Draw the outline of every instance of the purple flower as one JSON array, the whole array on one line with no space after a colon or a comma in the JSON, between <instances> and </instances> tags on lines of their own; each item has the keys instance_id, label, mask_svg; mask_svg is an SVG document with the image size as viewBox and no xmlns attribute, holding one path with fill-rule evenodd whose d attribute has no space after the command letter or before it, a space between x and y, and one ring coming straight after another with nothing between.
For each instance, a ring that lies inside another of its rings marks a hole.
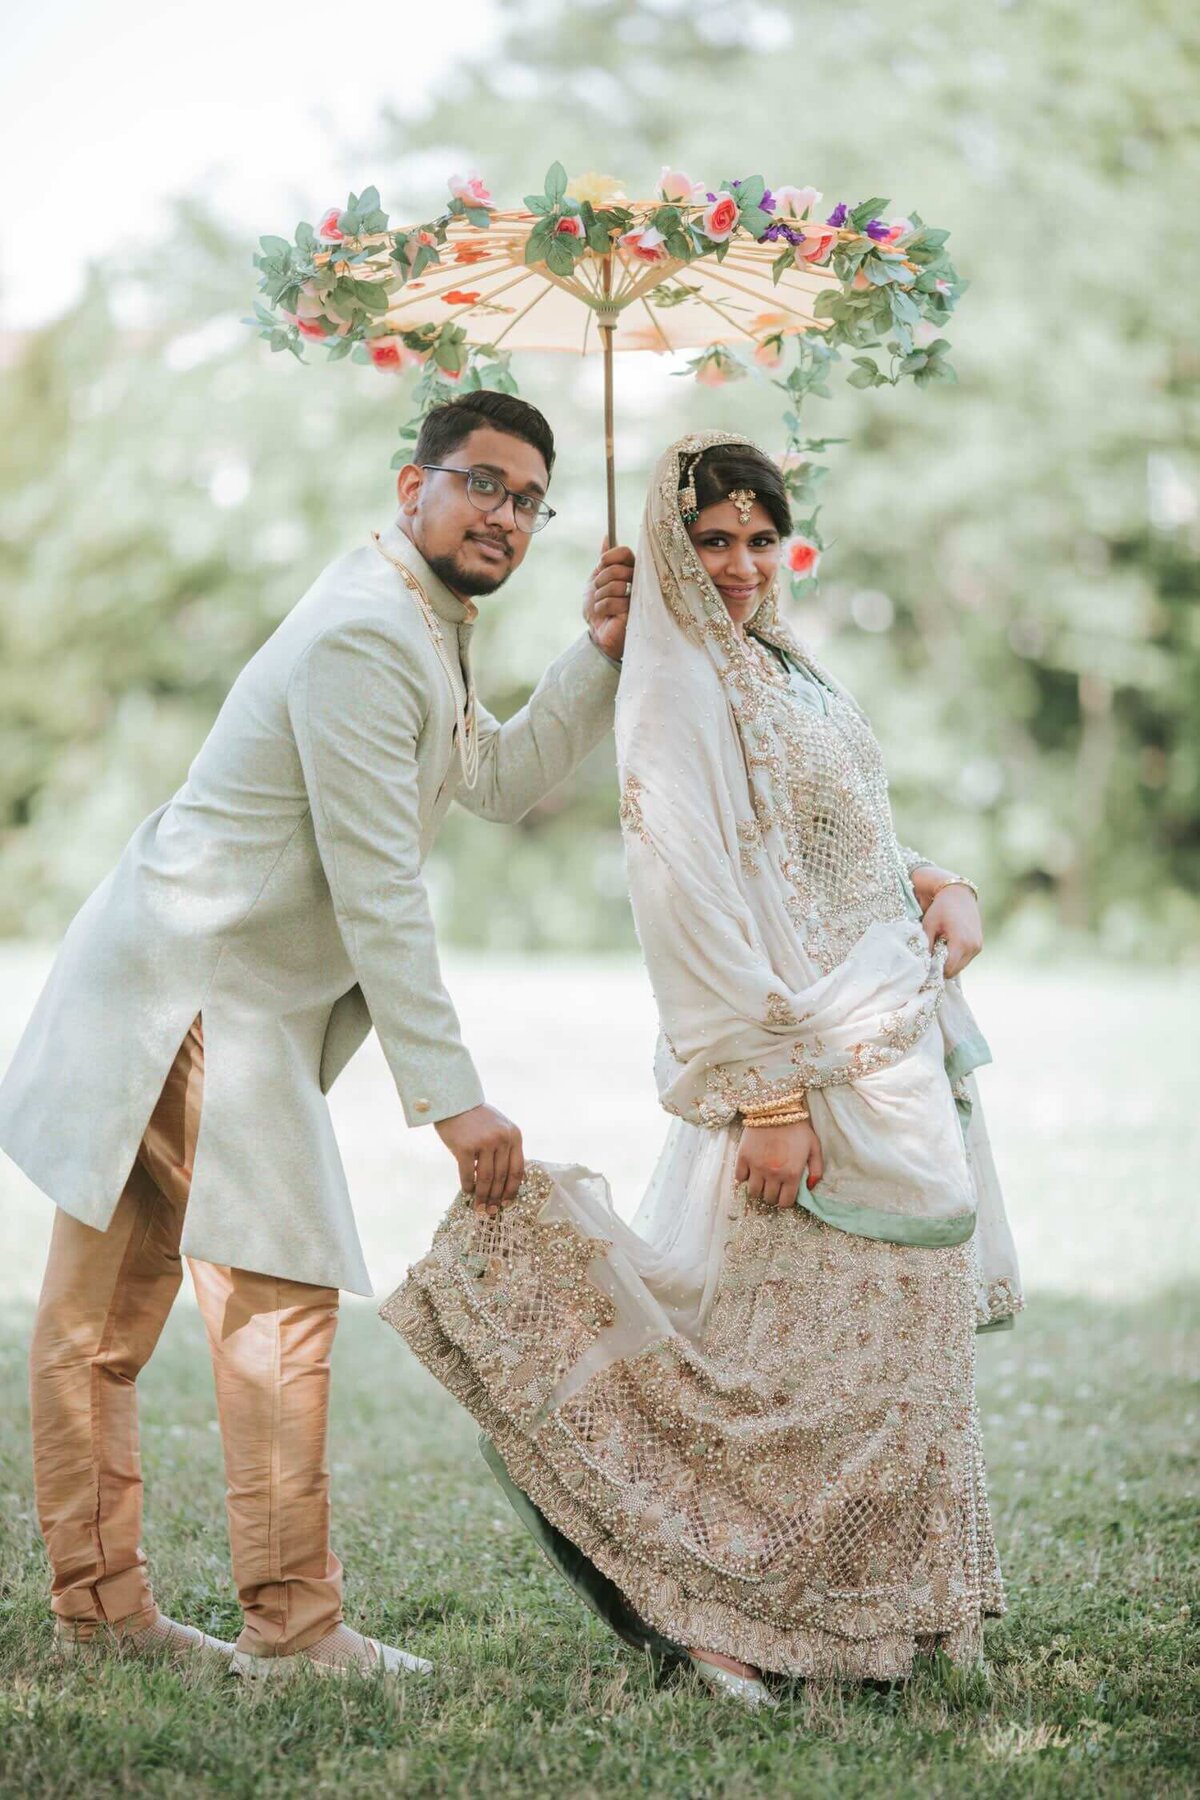
<instances>
[{"instance_id":1,"label":"purple flower","mask_svg":"<svg viewBox=\"0 0 1200 1800\"><path fill-rule=\"evenodd\" d=\"M766 189L759 203L760 209L765 212L770 213L774 212L776 205L776 201L774 196L770 190Z\"/></svg>"},{"instance_id":2,"label":"purple flower","mask_svg":"<svg viewBox=\"0 0 1200 1800\"><path fill-rule=\"evenodd\" d=\"M846 203L838 203L833 212L828 218L826 222L830 227L839 228L844 227L848 214L848 208Z\"/></svg>"},{"instance_id":3,"label":"purple flower","mask_svg":"<svg viewBox=\"0 0 1200 1800\"><path fill-rule=\"evenodd\" d=\"M777 242L782 236L791 246L796 247L804 241L804 236L803 232L795 230L782 220L775 220L765 230L760 241Z\"/></svg>"},{"instance_id":4,"label":"purple flower","mask_svg":"<svg viewBox=\"0 0 1200 1800\"><path fill-rule=\"evenodd\" d=\"M876 242L889 240L890 235L890 228L883 222L877 219L871 219L865 226L865 234Z\"/></svg>"}]
</instances>

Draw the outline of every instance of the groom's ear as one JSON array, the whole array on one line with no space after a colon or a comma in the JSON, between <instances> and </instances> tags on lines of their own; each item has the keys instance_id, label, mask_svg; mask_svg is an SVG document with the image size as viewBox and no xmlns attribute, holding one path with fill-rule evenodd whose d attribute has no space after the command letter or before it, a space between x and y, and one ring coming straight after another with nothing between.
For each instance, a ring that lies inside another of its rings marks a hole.
<instances>
[{"instance_id":1,"label":"groom's ear","mask_svg":"<svg viewBox=\"0 0 1200 1800\"><path fill-rule=\"evenodd\" d=\"M416 510L424 480L424 472L417 464L409 463L400 470L397 481L397 491L398 501L401 511L411 517Z\"/></svg>"}]
</instances>

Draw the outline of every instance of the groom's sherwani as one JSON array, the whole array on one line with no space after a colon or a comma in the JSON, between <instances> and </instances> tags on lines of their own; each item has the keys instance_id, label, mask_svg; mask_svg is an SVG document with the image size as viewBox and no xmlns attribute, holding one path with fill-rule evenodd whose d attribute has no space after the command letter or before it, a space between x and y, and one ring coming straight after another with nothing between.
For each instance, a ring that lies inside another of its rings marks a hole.
<instances>
[{"instance_id":1,"label":"groom's sherwani","mask_svg":"<svg viewBox=\"0 0 1200 1800\"><path fill-rule=\"evenodd\" d=\"M515 820L558 783L600 738L610 722L618 672L585 636L548 668L526 708L504 726L480 710L480 777L473 791L460 784L455 694L420 611L398 572L370 542L331 564L238 677L182 788L136 831L118 865L76 916L0 1091L0 1145L63 1210L89 1226L107 1227L174 1056L197 1014L203 1018L205 1094L181 1249L193 1258L369 1294L370 1290L324 1093L374 1023L410 1124L438 1121L479 1103L483 1093L441 979L421 868L452 798L489 819ZM383 547L415 572L468 672L471 619L395 525L382 534Z\"/></svg>"}]
</instances>

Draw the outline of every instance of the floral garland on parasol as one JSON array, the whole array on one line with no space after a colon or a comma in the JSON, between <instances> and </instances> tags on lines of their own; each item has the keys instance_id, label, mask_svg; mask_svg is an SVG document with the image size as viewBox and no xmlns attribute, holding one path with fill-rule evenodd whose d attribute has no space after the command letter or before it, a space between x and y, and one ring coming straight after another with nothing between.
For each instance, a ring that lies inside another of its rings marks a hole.
<instances>
[{"instance_id":1,"label":"floral garland on parasol","mask_svg":"<svg viewBox=\"0 0 1200 1800\"><path fill-rule=\"evenodd\" d=\"M392 371L417 370L416 415L404 425L392 467L403 466L426 410L457 393L488 387L514 393L513 348L589 348L593 322L605 353L610 512L613 519L611 349L698 350L687 366L698 382L712 387L764 371L785 396L782 472L800 522L787 554L796 593L813 585L820 554L819 490L827 469L815 459L835 440L805 436L800 411L810 396L828 397L833 369L849 353L846 380L859 389L955 380L942 329L964 288L946 252L947 231L928 228L917 214L886 220L887 201L840 202L819 219L821 195L812 187L777 186L772 192L757 174L708 188L677 170L663 169L653 201L629 201L617 181L597 174L570 179L557 162L520 212L501 212L478 176L451 176L446 208L424 224L393 229L373 186L286 238L263 236L255 260L263 296L248 323L276 350L302 357L305 342L324 344L330 355ZM564 294L586 306L572 340L563 336ZM749 364L729 348L732 342L749 346Z\"/></svg>"}]
</instances>

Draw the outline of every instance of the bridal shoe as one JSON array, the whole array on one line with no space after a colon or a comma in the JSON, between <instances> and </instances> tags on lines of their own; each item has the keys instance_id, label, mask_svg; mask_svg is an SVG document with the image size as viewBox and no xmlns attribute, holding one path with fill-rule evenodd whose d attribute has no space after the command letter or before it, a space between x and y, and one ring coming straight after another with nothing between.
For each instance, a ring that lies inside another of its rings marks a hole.
<instances>
[{"instance_id":1,"label":"bridal shoe","mask_svg":"<svg viewBox=\"0 0 1200 1800\"><path fill-rule=\"evenodd\" d=\"M274 1681L305 1669L320 1677L374 1676L379 1674L397 1676L408 1673L428 1675L433 1673L433 1664L373 1638L365 1637L342 1623L322 1639L294 1654L274 1657L233 1650L231 1666L234 1673L252 1681Z\"/></svg>"},{"instance_id":2,"label":"bridal shoe","mask_svg":"<svg viewBox=\"0 0 1200 1800\"><path fill-rule=\"evenodd\" d=\"M117 1631L102 1623L56 1619L55 1624L55 1647L58 1654L68 1660L101 1654L143 1657L164 1657L176 1663L198 1662L228 1667L234 1655L234 1645L207 1634L196 1628L159 1614L150 1624L133 1631Z\"/></svg>"},{"instance_id":3,"label":"bridal shoe","mask_svg":"<svg viewBox=\"0 0 1200 1800\"><path fill-rule=\"evenodd\" d=\"M759 1678L742 1676L689 1651L688 1659L699 1678L712 1692L735 1700L752 1710L762 1707L777 1708L779 1703Z\"/></svg>"}]
</instances>

